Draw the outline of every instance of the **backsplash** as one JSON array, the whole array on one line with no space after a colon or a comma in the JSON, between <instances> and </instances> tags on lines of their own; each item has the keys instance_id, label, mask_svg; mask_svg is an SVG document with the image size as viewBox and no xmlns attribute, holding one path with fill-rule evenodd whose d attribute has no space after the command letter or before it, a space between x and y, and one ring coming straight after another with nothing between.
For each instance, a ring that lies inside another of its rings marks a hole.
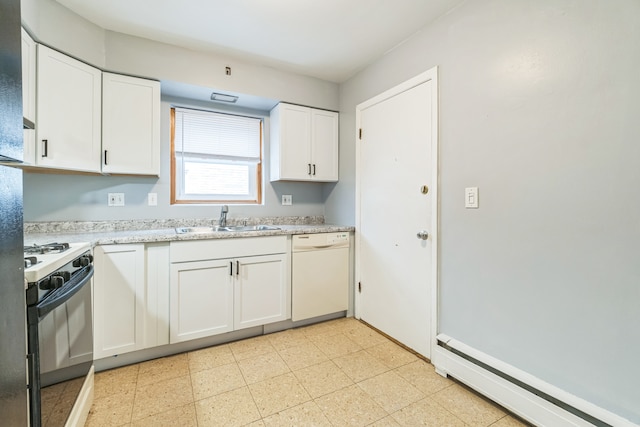
<instances>
[{"instance_id":1,"label":"backsplash","mask_svg":"<svg viewBox=\"0 0 640 427\"><path fill-rule=\"evenodd\" d=\"M208 218L204 219L158 219L136 220L94 221L62 221L40 222L24 222L24 233L53 233L76 232L100 232L119 231L164 229L180 227L192 227L217 225L218 221ZM287 216L285 217L268 217L234 218L228 219L228 225L255 225L259 224L272 225L317 225L324 224L324 216Z\"/></svg>"}]
</instances>

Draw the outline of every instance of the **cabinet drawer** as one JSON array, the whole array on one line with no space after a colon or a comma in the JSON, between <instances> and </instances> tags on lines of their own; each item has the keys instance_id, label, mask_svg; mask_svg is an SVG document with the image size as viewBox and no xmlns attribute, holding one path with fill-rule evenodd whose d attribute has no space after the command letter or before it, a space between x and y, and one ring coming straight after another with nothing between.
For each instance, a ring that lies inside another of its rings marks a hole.
<instances>
[{"instance_id":1,"label":"cabinet drawer","mask_svg":"<svg viewBox=\"0 0 640 427\"><path fill-rule=\"evenodd\" d=\"M170 262L172 263L229 258L263 255L287 252L287 236L266 236L264 237L236 238L170 242Z\"/></svg>"}]
</instances>

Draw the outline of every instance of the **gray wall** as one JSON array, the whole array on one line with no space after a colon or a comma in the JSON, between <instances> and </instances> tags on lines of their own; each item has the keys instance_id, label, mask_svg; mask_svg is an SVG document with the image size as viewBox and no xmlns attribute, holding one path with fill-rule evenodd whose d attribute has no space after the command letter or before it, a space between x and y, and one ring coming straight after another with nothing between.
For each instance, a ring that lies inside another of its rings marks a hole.
<instances>
[{"instance_id":1,"label":"gray wall","mask_svg":"<svg viewBox=\"0 0 640 427\"><path fill-rule=\"evenodd\" d=\"M338 110L338 84L239 61L232 58L204 53L104 30L76 15L52 0L23 0L23 24L39 41L105 70L157 79L167 82L179 82L190 86L250 95L270 100L281 100L333 110ZM216 104L186 99L164 99L162 110L162 158L160 178L103 176L58 175L25 173L24 214L26 221L143 219L160 218L200 218L217 217L220 208L214 206L173 206L169 205L170 191L170 167L169 158L170 136L169 113L170 101L178 105L214 109L220 109ZM262 205L233 205L230 210L230 217L248 217L324 215L323 183L270 183L267 178ZM108 192L125 192L126 207L107 207ZM264 175L269 176L268 116L265 121ZM158 207L148 207L146 198L149 192L158 192ZM280 206L281 194L293 194L293 206ZM224 66L232 66L232 76L225 76ZM250 113L268 115L266 111L249 111Z\"/></svg>"},{"instance_id":2,"label":"gray wall","mask_svg":"<svg viewBox=\"0 0 640 427\"><path fill-rule=\"evenodd\" d=\"M640 3L636 0L469 0L341 86L341 181L332 188L326 188L326 216L331 222L354 223L355 105L405 80L438 65L440 87L440 273L440 331L630 420L640 424L638 361L640 357L640 199L635 195L640 178L640 78ZM466 186L479 186L479 210L464 210L463 197ZM397 210L398 221L402 221L402 209Z\"/></svg>"}]
</instances>

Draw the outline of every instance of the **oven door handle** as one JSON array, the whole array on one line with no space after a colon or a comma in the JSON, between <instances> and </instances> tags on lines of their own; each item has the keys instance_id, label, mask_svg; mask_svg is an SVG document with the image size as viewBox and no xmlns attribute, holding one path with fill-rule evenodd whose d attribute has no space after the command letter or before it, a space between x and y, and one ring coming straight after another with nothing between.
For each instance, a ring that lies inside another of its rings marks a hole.
<instances>
[{"instance_id":1,"label":"oven door handle","mask_svg":"<svg viewBox=\"0 0 640 427\"><path fill-rule=\"evenodd\" d=\"M94 273L93 265L89 265L82 270L82 272L73 276L70 281L66 282L64 286L52 293L50 297L46 298L37 305L38 316L39 320L45 317L51 311L63 304L71 298L86 284L90 281Z\"/></svg>"}]
</instances>

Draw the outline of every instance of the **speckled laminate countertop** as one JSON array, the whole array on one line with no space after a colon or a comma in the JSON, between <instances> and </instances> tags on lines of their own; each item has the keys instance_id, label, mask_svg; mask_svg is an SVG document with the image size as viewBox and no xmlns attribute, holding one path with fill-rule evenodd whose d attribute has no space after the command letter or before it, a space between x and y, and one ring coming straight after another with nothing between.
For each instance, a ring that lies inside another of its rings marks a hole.
<instances>
[{"instance_id":1,"label":"speckled laminate countertop","mask_svg":"<svg viewBox=\"0 0 640 427\"><path fill-rule=\"evenodd\" d=\"M282 235L340 232L349 232L354 231L354 227L328 224L324 224L322 218L314 217L289 217L285 218L264 218L235 220L231 223L235 225L247 224L251 225L262 224L272 225L281 228L278 230L201 232L180 234L176 233L176 227L204 227L213 225L211 220L154 220L132 221L76 222L33 223L25 223L24 245L28 245L55 242L88 242L95 245L165 242L187 240L221 239Z\"/></svg>"}]
</instances>

